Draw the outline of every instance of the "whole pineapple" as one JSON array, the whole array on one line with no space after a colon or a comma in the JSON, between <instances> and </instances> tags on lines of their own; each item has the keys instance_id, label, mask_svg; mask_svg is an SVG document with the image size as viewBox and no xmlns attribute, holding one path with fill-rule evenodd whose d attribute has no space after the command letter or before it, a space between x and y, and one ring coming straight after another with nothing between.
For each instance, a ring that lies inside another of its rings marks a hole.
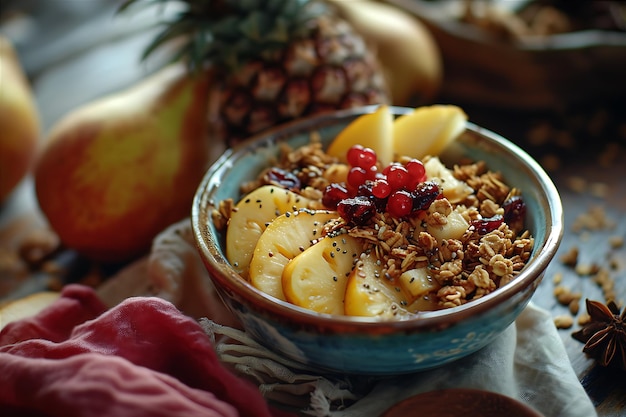
<instances>
[{"instance_id":1,"label":"whole pineapple","mask_svg":"<svg viewBox=\"0 0 626 417\"><path fill-rule=\"evenodd\" d=\"M146 51L146 55L173 39L183 38L173 60L185 59L192 68L210 66L218 77L211 100L211 116L215 130L212 134L230 146L252 135L283 122L326 111L372 104L389 103L390 99L385 79L373 51L369 51L365 42L346 21L340 19L324 3L314 0L125 0L123 10L136 3L159 6L174 2L183 5L183 10L163 22L164 27Z\"/></svg>"}]
</instances>

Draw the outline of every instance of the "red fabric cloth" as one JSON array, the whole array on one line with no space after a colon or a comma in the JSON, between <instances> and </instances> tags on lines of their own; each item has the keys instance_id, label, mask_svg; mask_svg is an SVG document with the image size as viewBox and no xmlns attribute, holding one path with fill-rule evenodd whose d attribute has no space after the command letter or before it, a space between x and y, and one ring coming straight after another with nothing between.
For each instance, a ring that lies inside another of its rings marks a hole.
<instances>
[{"instance_id":1,"label":"red fabric cloth","mask_svg":"<svg viewBox=\"0 0 626 417\"><path fill-rule=\"evenodd\" d=\"M113 416L117 417L162 416L213 416L228 417L243 416L268 417L273 415L256 387L232 373L220 363L209 339L196 321L184 315L172 304L159 298L149 297L131 297L109 311L90 287L71 285L65 288L57 301L34 317L10 323L0 333L0 415L51 416Z\"/></svg>"}]
</instances>

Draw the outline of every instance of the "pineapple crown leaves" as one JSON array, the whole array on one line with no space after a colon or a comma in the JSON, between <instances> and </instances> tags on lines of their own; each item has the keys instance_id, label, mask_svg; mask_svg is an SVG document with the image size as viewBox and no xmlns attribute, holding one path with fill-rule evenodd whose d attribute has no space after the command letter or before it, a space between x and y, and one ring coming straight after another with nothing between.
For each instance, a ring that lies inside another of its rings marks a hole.
<instances>
[{"instance_id":1,"label":"pineapple crown leaves","mask_svg":"<svg viewBox=\"0 0 626 417\"><path fill-rule=\"evenodd\" d=\"M244 63L256 59L271 59L291 41L307 35L309 28L308 21L325 12L324 4L314 0L126 0L117 11L121 13L141 2L147 7L161 7L163 11L166 5L175 4L181 7L174 13L167 16L159 23L163 28L144 51L142 59L146 58L166 43L175 39L183 38L183 44L172 57L171 61L185 60L191 68L202 68L208 63L234 72Z\"/></svg>"}]
</instances>

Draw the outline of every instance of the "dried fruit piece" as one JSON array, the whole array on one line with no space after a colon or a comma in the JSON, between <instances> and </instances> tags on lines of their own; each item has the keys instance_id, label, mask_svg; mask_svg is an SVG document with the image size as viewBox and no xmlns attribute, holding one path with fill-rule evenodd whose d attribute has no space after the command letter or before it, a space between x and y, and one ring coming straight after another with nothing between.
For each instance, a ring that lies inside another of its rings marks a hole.
<instances>
[{"instance_id":1,"label":"dried fruit piece","mask_svg":"<svg viewBox=\"0 0 626 417\"><path fill-rule=\"evenodd\" d=\"M358 225L363 224L369 220L373 216L376 211L375 206L371 199L360 196L356 196L358 197L341 200L337 206L337 210L340 216L350 225Z\"/></svg>"}]
</instances>

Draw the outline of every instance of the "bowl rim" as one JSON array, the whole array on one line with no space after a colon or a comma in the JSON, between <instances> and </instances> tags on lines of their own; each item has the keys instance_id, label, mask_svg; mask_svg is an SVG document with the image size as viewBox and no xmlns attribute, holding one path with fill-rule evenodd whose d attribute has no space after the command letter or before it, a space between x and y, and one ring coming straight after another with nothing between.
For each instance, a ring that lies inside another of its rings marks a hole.
<instances>
[{"instance_id":1,"label":"bowl rim","mask_svg":"<svg viewBox=\"0 0 626 417\"><path fill-rule=\"evenodd\" d=\"M385 332L429 328L444 328L467 318L480 315L520 293L529 286L540 280L559 247L564 231L564 216L560 196L556 187L547 173L528 153L512 142L489 130L468 122L467 130L486 137L494 146L512 153L514 157L522 162L527 172L536 179L547 202L545 215L548 228L542 245L535 248L534 262L526 267L514 280L496 291L464 305L433 311L421 311L407 318L395 320L318 313L275 298L257 289L232 269L225 257L216 256L221 250L215 239L210 239L211 228L202 224L202 211L206 208L212 208L214 203L207 194L209 187L217 188L219 181L212 185L216 175L233 167L233 161L254 149L300 133L309 132L323 126L331 125L338 120L344 121L376 110L378 104L320 114L286 123L249 138L233 148L227 150L208 170L199 185L193 201L191 212L192 229L197 248L212 280L217 281L229 292L237 295L253 305L256 310L265 311L286 322L296 322L300 325L311 325L344 332L356 332L360 330ZM410 112L414 108L395 106L389 106L394 116ZM205 218L210 219L209 213Z\"/></svg>"}]
</instances>

